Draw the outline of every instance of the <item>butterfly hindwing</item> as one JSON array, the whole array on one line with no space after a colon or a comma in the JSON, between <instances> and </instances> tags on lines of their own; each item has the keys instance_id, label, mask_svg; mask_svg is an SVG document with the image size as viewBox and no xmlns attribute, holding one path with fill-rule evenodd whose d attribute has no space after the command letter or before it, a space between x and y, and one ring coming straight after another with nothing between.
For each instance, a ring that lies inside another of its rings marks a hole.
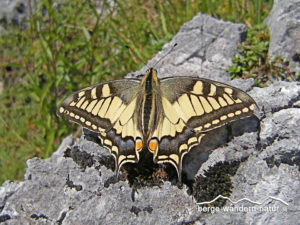
<instances>
[{"instance_id":1,"label":"butterfly hindwing","mask_svg":"<svg viewBox=\"0 0 300 225\"><path fill-rule=\"evenodd\" d=\"M59 116L63 115L66 119L79 124L88 129L94 132L99 133L99 137L103 146L110 150L115 158L115 167L117 172L122 164L128 162L137 162L139 158L138 153L136 150L136 140L142 137L141 132L137 125L137 121L136 107L140 90L139 81L132 79L123 79L125 80L113 81L86 88L74 93L66 98L61 104L57 112Z\"/></svg>"},{"instance_id":2,"label":"butterfly hindwing","mask_svg":"<svg viewBox=\"0 0 300 225\"><path fill-rule=\"evenodd\" d=\"M196 132L192 129L186 126L185 125L182 119L178 119L178 121L174 123L162 112L160 117L161 119L157 127L152 134L148 142L148 149L154 154L153 156L154 162L159 163L170 163L176 168L178 175L180 181L181 179L181 173L182 159L185 154L194 146L201 142L201 138L206 134L204 133Z\"/></svg>"}]
</instances>

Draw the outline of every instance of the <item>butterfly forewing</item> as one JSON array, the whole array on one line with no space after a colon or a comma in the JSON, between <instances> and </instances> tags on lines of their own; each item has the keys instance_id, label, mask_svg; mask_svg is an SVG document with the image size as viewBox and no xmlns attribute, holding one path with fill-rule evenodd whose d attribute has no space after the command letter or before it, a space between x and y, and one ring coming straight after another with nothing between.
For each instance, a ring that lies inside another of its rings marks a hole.
<instances>
[{"instance_id":1,"label":"butterfly forewing","mask_svg":"<svg viewBox=\"0 0 300 225\"><path fill-rule=\"evenodd\" d=\"M248 94L237 88L221 83L205 79L193 78L186 79L185 77L177 77L175 78L167 78L161 80L161 91L163 98L163 106L165 114L169 118L173 117L172 120L176 122L179 118L182 119L186 126L196 131L204 132L223 125L229 122L252 114L256 103ZM168 101L164 101L164 96L165 98Z\"/></svg>"}]
</instances>

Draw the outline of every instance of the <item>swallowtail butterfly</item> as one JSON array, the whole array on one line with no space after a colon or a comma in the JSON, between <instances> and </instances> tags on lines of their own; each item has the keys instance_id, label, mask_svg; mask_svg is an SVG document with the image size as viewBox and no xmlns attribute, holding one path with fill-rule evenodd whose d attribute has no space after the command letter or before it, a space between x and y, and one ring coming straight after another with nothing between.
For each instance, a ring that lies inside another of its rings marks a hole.
<instances>
[{"instance_id":1,"label":"swallowtail butterfly","mask_svg":"<svg viewBox=\"0 0 300 225\"><path fill-rule=\"evenodd\" d=\"M63 116L68 120L79 124L85 128L97 133L103 146L107 148L115 158L115 168L117 175L122 165L126 163L138 163L141 151L150 151L153 155L153 162L158 163L170 163L176 168L180 182L181 180L182 160L185 154L189 152L193 146L198 145L207 131L214 129L234 120L249 116L253 113L256 103L248 94L237 88L218 82L206 79L187 77L174 77L159 79L156 70L150 68L145 74L142 80L136 79L127 79L105 82L80 90L70 95L62 102L57 111L57 116Z\"/></svg>"}]
</instances>

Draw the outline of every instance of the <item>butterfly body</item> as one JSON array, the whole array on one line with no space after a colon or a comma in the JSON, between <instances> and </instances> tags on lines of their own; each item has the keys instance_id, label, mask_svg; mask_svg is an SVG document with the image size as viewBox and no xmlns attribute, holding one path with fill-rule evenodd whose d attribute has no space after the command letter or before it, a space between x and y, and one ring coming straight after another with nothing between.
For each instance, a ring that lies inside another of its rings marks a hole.
<instances>
[{"instance_id":1,"label":"butterfly body","mask_svg":"<svg viewBox=\"0 0 300 225\"><path fill-rule=\"evenodd\" d=\"M239 89L218 82L205 79L186 77L174 77L159 79L155 70L151 68L146 73L142 80L134 79L125 79L103 83L86 88L74 93L65 99L58 109L57 114L90 130L97 133L103 146L110 150L115 159L115 166L117 174L124 163L138 163L140 156L140 152L148 149L153 155L153 162L158 163L171 163L176 169L180 181L181 179L182 159L185 154L189 152L192 147L200 143L206 132L221 126L229 122L252 114L256 103L249 95Z\"/></svg>"}]
</instances>

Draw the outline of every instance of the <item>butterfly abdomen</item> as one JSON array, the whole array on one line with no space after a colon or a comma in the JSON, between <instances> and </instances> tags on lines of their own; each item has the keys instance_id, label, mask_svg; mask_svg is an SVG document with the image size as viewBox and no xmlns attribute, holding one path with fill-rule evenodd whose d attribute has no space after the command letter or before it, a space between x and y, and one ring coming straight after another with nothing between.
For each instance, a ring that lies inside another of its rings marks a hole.
<instances>
[{"instance_id":1,"label":"butterfly abdomen","mask_svg":"<svg viewBox=\"0 0 300 225\"><path fill-rule=\"evenodd\" d=\"M142 120L142 127L145 139L147 139L148 135L152 131L153 127L157 120L156 118L157 114L157 106L156 99L157 101L156 91L158 87L158 82L155 71L153 69L149 69L144 78L142 81L142 83L144 90L144 94L142 104L142 110L141 114Z\"/></svg>"},{"instance_id":2,"label":"butterfly abdomen","mask_svg":"<svg viewBox=\"0 0 300 225\"><path fill-rule=\"evenodd\" d=\"M149 129L149 123L152 107L152 99L153 101L152 95L153 97L152 90L151 77L150 75L146 81L145 90L146 90L145 93L143 104L143 123L144 133L147 134Z\"/></svg>"}]
</instances>

